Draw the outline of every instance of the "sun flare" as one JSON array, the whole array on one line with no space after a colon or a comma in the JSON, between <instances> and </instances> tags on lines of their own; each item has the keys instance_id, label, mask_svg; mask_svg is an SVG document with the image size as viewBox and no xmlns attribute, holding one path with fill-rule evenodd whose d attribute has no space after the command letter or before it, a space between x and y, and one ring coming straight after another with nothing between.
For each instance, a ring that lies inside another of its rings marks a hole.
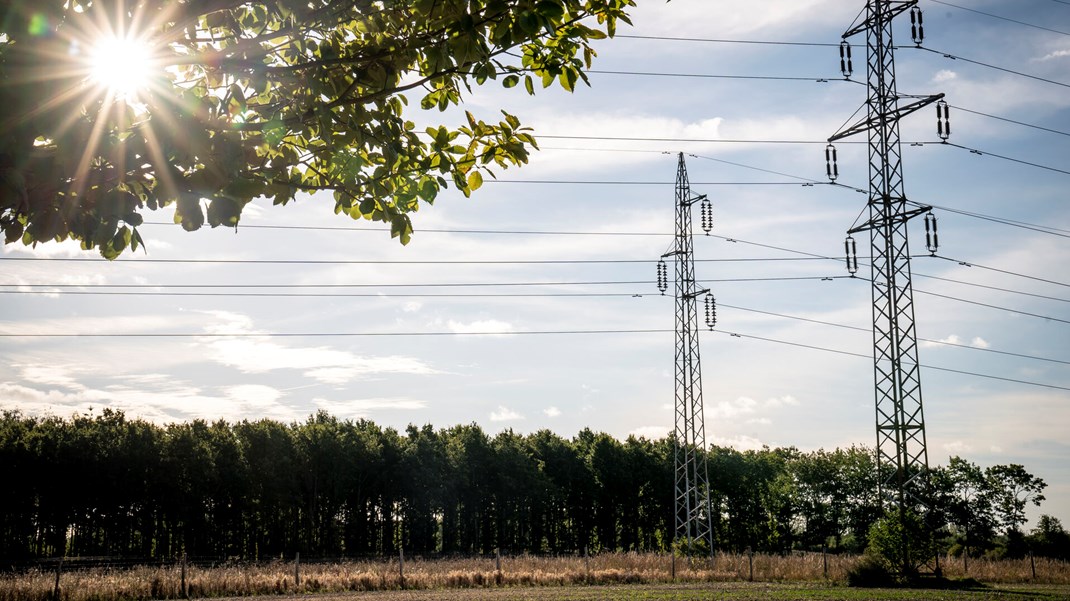
<instances>
[{"instance_id":1,"label":"sun flare","mask_svg":"<svg viewBox=\"0 0 1070 601\"><path fill-rule=\"evenodd\" d=\"M138 38L113 36L101 39L95 45L90 56L91 80L117 98L130 102L135 101L139 91L145 90L148 86L152 71L151 50L148 44Z\"/></svg>"}]
</instances>

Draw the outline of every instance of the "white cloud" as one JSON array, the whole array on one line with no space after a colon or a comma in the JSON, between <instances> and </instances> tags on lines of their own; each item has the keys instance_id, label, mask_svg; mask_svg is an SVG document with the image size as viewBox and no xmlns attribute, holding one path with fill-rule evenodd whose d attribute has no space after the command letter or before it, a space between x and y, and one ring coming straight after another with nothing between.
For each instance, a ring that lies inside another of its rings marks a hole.
<instances>
[{"instance_id":1,"label":"white cloud","mask_svg":"<svg viewBox=\"0 0 1070 601\"><path fill-rule=\"evenodd\" d=\"M418 312L423 308L423 303L412 301L402 304L402 311L406 313L414 313Z\"/></svg>"},{"instance_id":2,"label":"white cloud","mask_svg":"<svg viewBox=\"0 0 1070 601\"><path fill-rule=\"evenodd\" d=\"M752 414L757 410L758 402L748 397L740 397L733 401L723 401L719 402L707 410L707 415L708 419L728 419L744 415Z\"/></svg>"},{"instance_id":3,"label":"white cloud","mask_svg":"<svg viewBox=\"0 0 1070 601\"><path fill-rule=\"evenodd\" d=\"M972 345L977 348L986 349L990 348L990 343L980 337L974 337L971 342Z\"/></svg>"},{"instance_id":4,"label":"white cloud","mask_svg":"<svg viewBox=\"0 0 1070 601\"><path fill-rule=\"evenodd\" d=\"M1052 52L1038 59L1040 61L1047 61L1059 58L1070 56L1070 50L1063 49Z\"/></svg>"},{"instance_id":5,"label":"white cloud","mask_svg":"<svg viewBox=\"0 0 1070 601\"><path fill-rule=\"evenodd\" d=\"M544 414L550 418L554 418L558 417L563 413L557 407L551 406L544 410Z\"/></svg>"},{"instance_id":6,"label":"white cloud","mask_svg":"<svg viewBox=\"0 0 1070 601\"><path fill-rule=\"evenodd\" d=\"M643 426L630 431L629 434L638 438L645 438L649 440L657 440L667 437L674 428L667 426Z\"/></svg>"},{"instance_id":7,"label":"white cloud","mask_svg":"<svg viewBox=\"0 0 1070 601\"><path fill-rule=\"evenodd\" d=\"M491 413L489 419L494 422L515 421L525 419L522 415L510 409L503 406L499 406L497 411Z\"/></svg>"},{"instance_id":8,"label":"white cloud","mask_svg":"<svg viewBox=\"0 0 1070 601\"><path fill-rule=\"evenodd\" d=\"M943 444L943 447L946 452L950 454L955 455L972 452L973 447L960 440L955 441Z\"/></svg>"},{"instance_id":9,"label":"white cloud","mask_svg":"<svg viewBox=\"0 0 1070 601\"><path fill-rule=\"evenodd\" d=\"M479 320L466 323L452 320L447 321L447 326L450 331L461 334L470 334L474 335L485 334L499 334L508 333L514 331L514 327L510 323L497 320L491 319L489 320Z\"/></svg>"},{"instance_id":10,"label":"white cloud","mask_svg":"<svg viewBox=\"0 0 1070 601\"><path fill-rule=\"evenodd\" d=\"M307 347L285 346L266 336L258 336L253 330L253 320L247 316L233 313L218 312L211 314L222 321L205 327L209 333L233 336L224 338L203 337L200 343L208 348L210 358L224 365L235 368L245 373L264 373L281 370L302 370L307 377L329 384L341 384L379 374L398 374L427 375L440 373L418 359L400 356L366 357L325 347Z\"/></svg>"},{"instance_id":11,"label":"white cloud","mask_svg":"<svg viewBox=\"0 0 1070 601\"><path fill-rule=\"evenodd\" d=\"M712 444L722 447L730 447L741 451L752 450L761 450L767 444L756 438L744 435L729 437L723 437L713 436Z\"/></svg>"},{"instance_id":12,"label":"white cloud","mask_svg":"<svg viewBox=\"0 0 1070 601\"><path fill-rule=\"evenodd\" d=\"M778 408L786 406L797 406L800 404L797 399L790 395L786 395L781 397L767 399L764 404L765 407L770 408Z\"/></svg>"},{"instance_id":13,"label":"white cloud","mask_svg":"<svg viewBox=\"0 0 1070 601\"><path fill-rule=\"evenodd\" d=\"M936 73L932 79L933 83L942 83L956 79L958 76L956 72L949 70L941 70Z\"/></svg>"},{"instance_id":14,"label":"white cloud","mask_svg":"<svg viewBox=\"0 0 1070 601\"><path fill-rule=\"evenodd\" d=\"M360 418L367 417L372 411L402 410L407 411L421 410L427 408L427 403L420 400L401 398L377 398L346 400L332 400L317 398L312 401L317 409L326 411L334 416L346 418Z\"/></svg>"}]
</instances>

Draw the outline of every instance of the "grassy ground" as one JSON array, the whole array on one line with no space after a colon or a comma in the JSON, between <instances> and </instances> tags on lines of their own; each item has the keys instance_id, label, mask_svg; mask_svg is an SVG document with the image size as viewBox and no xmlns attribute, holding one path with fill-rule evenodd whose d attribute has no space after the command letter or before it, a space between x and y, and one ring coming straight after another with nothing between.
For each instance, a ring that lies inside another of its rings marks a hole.
<instances>
[{"instance_id":1,"label":"grassy ground","mask_svg":"<svg viewBox=\"0 0 1070 601\"><path fill-rule=\"evenodd\" d=\"M144 566L125 569L96 568L62 573L58 599L54 596L55 572L34 570L0 575L0 601L140 601L191 598L306 597L328 601L345 598L396 600L455 599L459 601L539 599L547 600L644 599L746 600L757 599L919 599L953 600L1024 599L1070 599L1070 563L1050 561L975 561L964 574L960 562L943 562L944 575L952 579L972 577L990 587L979 591L887 591L843 588L847 574L859 557L804 554L785 556L719 554L714 562L676 560L666 555L624 553L589 557L517 557L425 560L408 558L404 565L404 580L398 559L299 565L299 570L293 562L277 561L266 564L189 567L184 576L177 566Z\"/></svg>"},{"instance_id":2,"label":"grassy ground","mask_svg":"<svg viewBox=\"0 0 1070 601\"><path fill-rule=\"evenodd\" d=\"M990 587L981 590L955 591L892 589L858 589L814 584L744 583L731 583L592 586L401 591L305 596L300 598L311 601L437 601L764 601L853 601L864 600L887 601L1042 601L1070 600L1070 585L1022 585Z\"/></svg>"}]
</instances>

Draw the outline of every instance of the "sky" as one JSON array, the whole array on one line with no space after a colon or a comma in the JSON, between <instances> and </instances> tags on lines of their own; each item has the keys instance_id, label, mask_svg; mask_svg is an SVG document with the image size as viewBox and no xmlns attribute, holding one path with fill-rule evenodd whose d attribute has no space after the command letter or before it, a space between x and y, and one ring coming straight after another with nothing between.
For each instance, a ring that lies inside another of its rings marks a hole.
<instances>
[{"instance_id":1,"label":"sky","mask_svg":"<svg viewBox=\"0 0 1070 601\"><path fill-rule=\"evenodd\" d=\"M283 208L257 201L246 209L240 226L187 233L174 225L170 208L148 215L141 231L148 248L110 263L72 243L2 247L0 408L30 415L68 416L111 408L158 423L204 419L301 421L320 409L346 419L368 418L384 426L478 424L489 432L550 430L569 438L585 427L617 436L662 437L673 428L674 300L656 289L655 261L672 246L677 155L683 152L693 192L711 198L715 228L694 240L697 277L718 298L718 328L700 334L707 442L745 450L770 445L812 450L875 443L869 269L849 279L842 258L844 237L865 207L868 172L863 137L837 144L840 187L826 185L824 144L865 102L865 86L843 80L837 45L865 5L861 0L642 0L619 38L599 43L590 86L568 92L485 86L466 96L464 108L489 121L504 107L534 129L542 148L524 168L500 171L468 200L451 189L413 215L415 234L403 247L381 225L334 215L330 197L303 197ZM916 318L930 464L944 464L954 454L984 466L1019 463L1049 484L1041 509L1070 526L1070 274L1070 133L1070 3L1059 0L923 0L926 50L912 48L907 16L896 21L896 75L900 94L947 94L954 146L939 144L934 108L927 107L901 122L907 198L936 207L940 238L939 257L927 256L922 220L911 222ZM461 125L460 112L415 112L420 123ZM856 82L865 82L864 38L852 38ZM754 44L741 41L798 42L815 45Z\"/></svg>"}]
</instances>

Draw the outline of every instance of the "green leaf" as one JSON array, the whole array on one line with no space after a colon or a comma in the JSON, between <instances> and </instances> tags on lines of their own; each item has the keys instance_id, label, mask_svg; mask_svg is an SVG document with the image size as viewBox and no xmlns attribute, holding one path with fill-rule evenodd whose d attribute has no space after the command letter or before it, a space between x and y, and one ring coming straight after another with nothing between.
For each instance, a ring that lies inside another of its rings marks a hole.
<instances>
[{"instance_id":1,"label":"green leaf","mask_svg":"<svg viewBox=\"0 0 1070 601\"><path fill-rule=\"evenodd\" d=\"M511 88L515 87L518 83L520 79L519 75L512 74L507 76L503 79L503 88Z\"/></svg>"},{"instance_id":2,"label":"green leaf","mask_svg":"<svg viewBox=\"0 0 1070 601\"><path fill-rule=\"evenodd\" d=\"M467 179L468 187L473 191L477 190L483 185L484 181L481 172L477 170L472 170L469 174Z\"/></svg>"}]
</instances>

